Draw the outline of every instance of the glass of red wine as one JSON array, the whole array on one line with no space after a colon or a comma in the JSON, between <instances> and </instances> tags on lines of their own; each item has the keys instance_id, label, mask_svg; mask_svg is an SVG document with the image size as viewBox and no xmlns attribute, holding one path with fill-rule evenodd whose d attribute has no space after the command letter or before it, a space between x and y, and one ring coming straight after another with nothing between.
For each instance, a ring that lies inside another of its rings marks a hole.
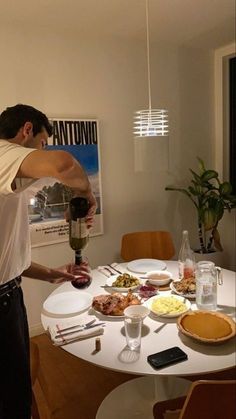
<instances>
[{"instance_id":1,"label":"glass of red wine","mask_svg":"<svg viewBox=\"0 0 236 419\"><path fill-rule=\"evenodd\" d=\"M70 283L76 288L79 289L87 288L91 283L91 276L89 277L88 278L85 274L84 277L81 273L81 275L79 275L78 279L75 280ZM76 265L80 265L83 261L82 254L81 256L81 251L76 251L75 254L75 263Z\"/></svg>"}]
</instances>

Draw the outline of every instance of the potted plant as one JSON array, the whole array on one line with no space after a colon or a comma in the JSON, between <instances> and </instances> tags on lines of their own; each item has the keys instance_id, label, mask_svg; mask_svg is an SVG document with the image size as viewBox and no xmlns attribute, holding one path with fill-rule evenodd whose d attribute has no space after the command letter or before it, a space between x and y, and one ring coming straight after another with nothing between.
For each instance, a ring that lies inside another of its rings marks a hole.
<instances>
[{"instance_id":1,"label":"potted plant","mask_svg":"<svg viewBox=\"0 0 236 419\"><path fill-rule=\"evenodd\" d=\"M195 251L201 253L211 253L217 250L222 251L223 249L220 240L220 236L217 228L219 222L222 218L225 210L230 212L232 208L236 208L236 195L232 195L232 185L228 182L220 182L218 173L214 170L210 169L206 169L202 159L198 158L199 166L199 173L194 172L192 169L189 169L193 176L191 183L187 188L180 188L168 186L164 190L183 192L192 201L197 211L198 223L198 231L200 246L201 247Z\"/></svg>"}]
</instances>

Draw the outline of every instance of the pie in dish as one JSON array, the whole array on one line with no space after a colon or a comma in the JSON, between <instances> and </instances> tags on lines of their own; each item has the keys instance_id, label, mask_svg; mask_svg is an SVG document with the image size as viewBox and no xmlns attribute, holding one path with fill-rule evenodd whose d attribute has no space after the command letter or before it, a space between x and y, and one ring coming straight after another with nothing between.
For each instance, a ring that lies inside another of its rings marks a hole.
<instances>
[{"instance_id":1,"label":"pie in dish","mask_svg":"<svg viewBox=\"0 0 236 419\"><path fill-rule=\"evenodd\" d=\"M177 321L177 325L180 331L184 334L190 337L203 342L210 343L221 343L235 336L236 332L236 323L232 319L232 318L222 313L217 312L205 311L193 311L182 315Z\"/></svg>"}]
</instances>

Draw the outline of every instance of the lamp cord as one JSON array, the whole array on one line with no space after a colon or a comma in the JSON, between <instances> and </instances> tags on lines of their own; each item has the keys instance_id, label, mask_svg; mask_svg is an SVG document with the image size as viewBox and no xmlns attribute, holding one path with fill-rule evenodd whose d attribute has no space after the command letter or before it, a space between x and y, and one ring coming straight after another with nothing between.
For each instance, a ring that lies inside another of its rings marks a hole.
<instances>
[{"instance_id":1,"label":"lamp cord","mask_svg":"<svg viewBox=\"0 0 236 419\"><path fill-rule=\"evenodd\" d=\"M146 26L147 44L147 60L148 78L148 88L149 106L149 110L151 110L151 85L150 68L150 54L149 37L149 15L148 4L148 0L146 0Z\"/></svg>"}]
</instances>

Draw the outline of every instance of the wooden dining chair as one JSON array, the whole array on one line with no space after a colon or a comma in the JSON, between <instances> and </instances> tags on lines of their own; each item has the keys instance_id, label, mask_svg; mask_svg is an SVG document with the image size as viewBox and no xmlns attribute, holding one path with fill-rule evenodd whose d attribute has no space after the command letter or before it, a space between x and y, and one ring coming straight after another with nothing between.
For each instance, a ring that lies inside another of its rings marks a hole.
<instances>
[{"instance_id":1,"label":"wooden dining chair","mask_svg":"<svg viewBox=\"0 0 236 419\"><path fill-rule=\"evenodd\" d=\"M176 399L161 401L156 403L153 408L154 419L224 419L235 419L236 415L236 380L200 380L192 383L190 388L186 397L181 397Z\"/></svg>"},{"instance_id":2,"label":"wooden dining chair","mask_svg":"<svg viewBox=\"0 0 236 419\"><path fill-rule=\"evenodd\" d=\"M135 259L146 258L151 258L164 260L168 260L172 258L175 254L175 250L172 238L170 232L166 231L142 231L140 232L134 232L125 234L122 236L121 247L121 256L124 261L130 261Z\"/></svg>"},{"instance_id":3,"label":"wooden dining chair","mask_svg":"<svg viewBox=\"0 0 236 419\"><path fill-rule=\"evenodd\" d=\"M136 419L138 418L149 419L153 418L153 405L158 400L166 400L175 397L186 396L191 385L191 382L185 379L177 377L159 376L152 375L134 378L118 386L109 393L104 399L99 407L96 415L96 419Z\"/></svg>"}]
</instances>

